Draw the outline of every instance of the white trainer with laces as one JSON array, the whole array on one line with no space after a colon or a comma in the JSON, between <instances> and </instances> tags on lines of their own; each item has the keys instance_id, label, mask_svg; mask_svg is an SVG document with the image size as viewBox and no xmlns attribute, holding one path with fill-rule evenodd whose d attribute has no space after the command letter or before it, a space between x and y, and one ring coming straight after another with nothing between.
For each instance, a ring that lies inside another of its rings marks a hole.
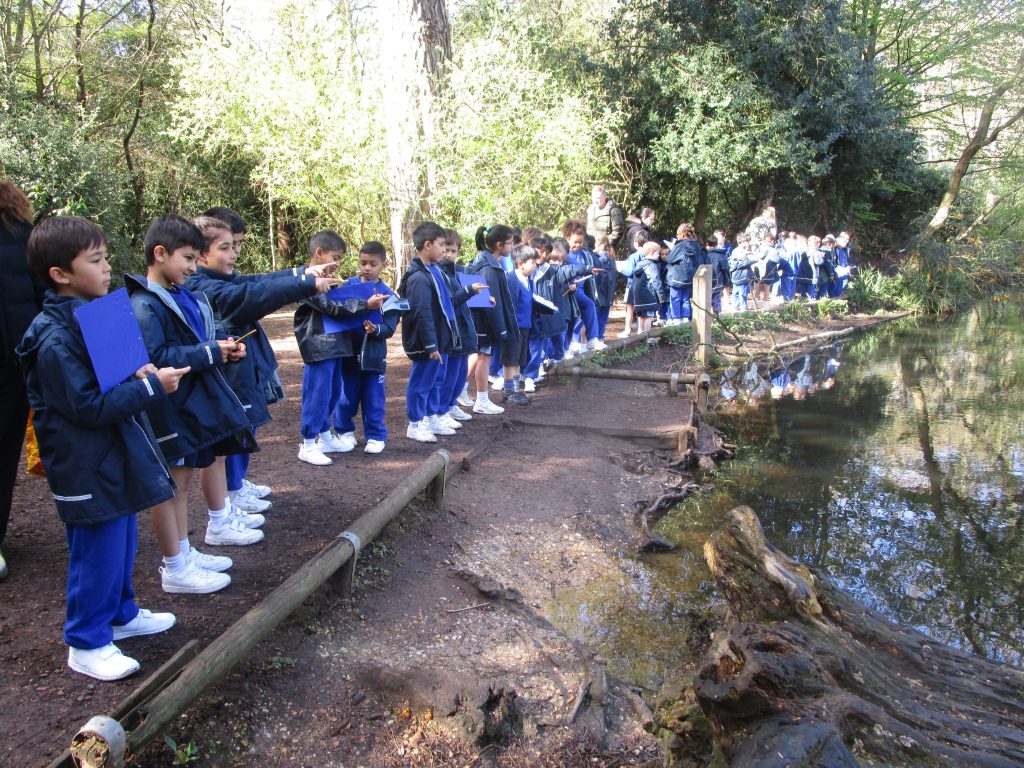
<instances>
[{"instance_id":1,"label":"white trainer with laces","mask_svg":"<svg viewBox=\"0 0 1024 768\"><path fill-rule=\"evenodd\" d=\"M172 574L167 567L160 567L162 586L163 591L174 594L207 594L218 591L228 586L232 578L226 574L200 569L190 562L178 573Z\"/></svg>"},{"instance_id":2,"label":"white trainer with laces","mask_svg":"<svg viewBox=\"0 0 1024 768\"><path fill-rule=\"evenodd\" d=\"M436 416L438 421L445 426L457 430L462 428L462 425L460 421L455 419L447 413Z\"/></svg>"},{"instance_id":3,"label":"white trainer with laces","mask_svg":"<svg viewBox=\"0 0 1024 768\"><path fill-rule=\"evenodd\" d=\"M588 343L588 349L600 351L606 349L607 345L600 339L594 338L596 339L591 339Z\"/></svg>"},{"instance_id":4,"label":"white trainer with laces","mask_svg":"<svg viewBox=\"0 0 1024 768\"><path fill-rule=\"evenodd\" d=\"M257 529L248 528L233 516L229 516L227 523L218 525L212 523L208 524L207 530L204 540L206 544L213 546L231 545L240 546L245 546L257 543L264 538L264 533Z\"/></svg>"},{"instance_id":5,"label":"white trainer with laces","mask_svg":"<svg viewBox=\"0 0 1024 768\"><path fill-rule=\"evenodd\" d=\"M249 493L261 499L265 498L271 494L272 490L270 486L255 484L251 482L247 479L243 479L242 486L243 489L247 489Z\"/></svg>"},{"instance_id":6,"label":"white trainer with laces","mask_svg":"<svg viewBox=\"0 0 1024 768\"><path fill-rule=\"evenodd\" d=\"M424 428L422 420L418 422L410 422L406 434L407 438L420 442L428 443L437 441L436 436L428 429Z\"/></svg>"},{"instance_id":7,"label":"white trainer with laces","mask_svg":"<svg viewBox=\"0 0 1024 768\"><path fill-rule=\"evenodd\" d=\"M494 391L502 391L504 387L504 380L499 377L491 377L491 389Z\"/></svg>"},{"instance_id":8,"label":"white trainer with laces","mask_svg":"<svg viewBox=\"0 0 1024 768\"><path fill-rule=\"evenodd\" d=\"M111 681L121 679L134 673L140 669L140 663L134 659L124 655L116 645L110 643L100 648L87 650L75 648L69 648L68 665L72 670L96 679L104 681Z\"/></svg>"},{"instance_id":9,"label":"white trainer with laces","mask_svg":"<svg viewBox=\"0 0 1024 768\"><path fill-rule=\"evenodd\" d=\"M488 400L479 400L475 403L472 409L474 413L489 415L496 415L504 413L504 408Z\"/></svg>"},{"instance_id":10,"label":"white trainer with laces","mask_svg":"<svg viewBox=\"0 0 1024 768\"><path fill-rule=\"evenodd\" d=\"M472 420L472 415L462 410L458 405L454 405L448 412L448 416L458 421L467 421ZM472 403L469 404L471 407Z\"/></svg>"},{"instance_id":11,"label":"white trainer with laces","mask_svg":"<svg viewBox=\"0 0 1024 768\"><path fill-rule=\"evenodd\" d=\"M324 438L322 435L317 438L316 444L322 454L335 453L339 453L351 451L355 446L354 435L351 444L346 440L342 439L342 436L331 433L328 438Z\"/></svg>"},{"instance_id":12,"label":"white trainer with laces","mask_svg":"<svg viewBox=\"0 0 1024 768\"><path fill-rule=\"evenodd\" d=\"M364 453L371 454L379 454L385 449L385 441L371 439L366 441L364 449Z\"/></svg>"},{"instance_id":13,"label":"white trainer with laces","mask_svg":"<svg viewBox=\"0 0 1024 768\"><path fill-rule=\"evenodd\" d=\"M136 618L124 625L112 625L113 640L120 640L128 637L155 634L165 631L174 626L176 619L174 613L154 613L147 609L140 608Z\"/></svg>"},{"instance_id":14,"label":"white trainer with laces","mask_svg":"<svg viewBox=\"0 0 1024 768\"><path fill-rule=\"evenodd\" d=\"M190 547L188 558L191 563L195 564L198 568L209 571L218 572L222 572L230 569L233 565L233 561L228 557L209 554L201 552L194 547Z\"/></svg>"},{"instance_id":15,"label":"white trainer with laces","mask_svg":"<svg viewBox=\"0 0 1024 768\"><path fill-rule=\"evenodd\" d=\"M457 399L457 404L463 407L472 407L474 400L468 393L468 384L463 386L463 388Z\"/></svg>"},{"instance_id":16,"label":"white trainer with laces","mask_svg":"<svg viewBox=\"0 0 1024 768\"><path fill-rule=\"evenodd\" d=\"M422 423L425 428L435 435L449 436L455 434L455 430L443 423L438 415L430 415Z\"/></svg>"},{"instance_id":17,"label":"white trainer with laces","mask_svg":"<svg viewBox=\"0 0 1024 768\"><path fill-rule=\"evenodd\" d=\"M298 458L302 461L317 466L325 466L333 463L331 459L325 455L315 443L308 445L304 443L299 447Z\"/></svg>"}]
</instances>

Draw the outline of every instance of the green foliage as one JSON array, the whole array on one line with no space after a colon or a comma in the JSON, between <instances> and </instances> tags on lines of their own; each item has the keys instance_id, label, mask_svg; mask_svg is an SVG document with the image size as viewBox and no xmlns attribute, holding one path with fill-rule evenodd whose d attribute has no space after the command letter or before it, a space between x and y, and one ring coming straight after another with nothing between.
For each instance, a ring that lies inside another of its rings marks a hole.
<instances>
[{"instance_id":1,"label":"green foliage","mask_svg":"<svg viewBox=\"0 0 1024 768\"><path fill-rule=\"evenodd\" d=\"M865 266L860 268L848 285L845 295L850 306L859 312L867 314L879 311L920 311L923 307L923 302L915 296L910 285L901 277L891 277L870 266Z\"/></svg>"},{"instance_id":2,"label":"green foliage","mask_svg":"<svg viewBox=\"0 0 1024 768\"><path fill-rule=\"evenodd\" d=\"M298 659L282 654L279 650L268 662L268 666L275 671L279 671L283 669L295 667Z\"/></svg>"},{"instance_id":3,"label":"green foliage","mask_svg":"<svg viewBox=\"0 0 1024 768\"><path fill-rule=\"evenodd\" d=\"M811 306L806 302L802 300L788 301L780 307L776 313L783 325L804 323L811 319L812 315Z\"/></svg>"},{"instance_id":4,"label":"green foliage","mask_svg":"<svg viewBox=\"0 0 1024 768\"><path fill-rule=\"evenodd\" d=\"M815 312L818 317L829 318L841 317L847 315L849 311L849 306L847 300L838 298L831 298L827 297L818 300L815 305Z\"/></svg>"},{"instance_id":5,"label":"green foliage","mask_svg":"<svg viewBox=\"0 0 1024 768\"><path fill-rule=\"evenodd\" d=\"M201 757L198 747L193 739L185 744L178 744L171 736L164 734L164 742L169 746L173 753L173 760L172 765L177 766L186 766L192 763L199 761Z\"/></svg>"}]
</instances>

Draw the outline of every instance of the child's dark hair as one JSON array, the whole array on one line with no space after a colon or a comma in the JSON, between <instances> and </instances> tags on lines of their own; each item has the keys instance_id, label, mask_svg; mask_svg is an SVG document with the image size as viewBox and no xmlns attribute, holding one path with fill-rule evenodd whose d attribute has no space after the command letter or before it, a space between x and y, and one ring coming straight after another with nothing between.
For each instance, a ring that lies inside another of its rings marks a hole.
<instances>
[{"instance_id":1,"label":"child's dark hair","mask_svg":"<svg viewBox=\"0 0 1024 768\"><path fill-rule=\"evenodd\" d=\"M709 234L705 239L705 245L709 248L716 248L719 244L717 235L713 234Z\"/></svg>"},{"instance_id":2,"label":"child's dark hair","mask_svg":"<svg viewBox=\"0 0 1024 768\"><path fill-rule=\"evenodd\" d=\"M224 206L217 206L207 210L203 214L204 217L210 217L218 219L227 224L232 234L245 234L246 230L246 226L244 221L238 213L232 209Z\"/></svg>"},{"instance_id":3,"label":"child's dark hair","mask_svg":"<svg viewBox=\"0 0 1024 768\"><path fill-rule=\"evenodd\" d=\"M522 240L523 230L519 227L512 227L511 230L512 236L513 246L517 246L522 244Z\"/></svg>"},{"instance_id":4,"label":"child's dark hair","mask_svg":"<svg viewBox=\"0 0 1024 768\"><path fill-rule=\"evenodd\" d=\"M651 238L646 231L640 230L634 236L634 242L638 250L642 248Z\"/></svg>"},{"instance_id":5,"label":"child's dark hair","mask_svg":"<svg viewBox=\"0 0 1024 768\"><path fill-rule=\"evenodd\" d=\"M152 222L147 230L144 241L144 254L147 265L152 265L155 260L154 253L157 246L162 246L169 254L182 247L190 247L199 253L206 251L206 243L202 233L193 222L177 214L165 214Z\"/></svg>"},{"instance_id":6,"label":"child's dark hair","mask_svg":"<svg viewBox=\"0 0 1024 768\"><path fill-rule=\"evenodd\" d=\"M41 221L31 232L27 246L27 259L30 269L51 288L57 288L49 276L49 270L53 267L57 267L66 272L71 272L71 264L75 257L82 252L105 244L106 240L102 231L96 224L84 218L69 216L52 216Z\"/></svg>"},{"instance_id":7,"label":"child's dark hair","mask_svg":"<svg viewBox=\"0 0 1024 768\"><path fill-rule=\"evenodd\" d=\"M477 231L475 237L475 243L478 250L492 252L500 242L504 242L512 238L513 233L512 229L504 225L499 224L491 227L480 227Z\"/></svg>"},{"instance_id":8,"label":"child's dark hair","mask_svg":"<svg viewBox=\"0 0 1024 768\"><path fill-rule=\"evenodd\" d=\"M585 248L591 251L594 251L596 247L596 238L588 233L585 237ZM607 242L607 236L606 239Z\"/></svg>"},{"instance_id":9,"label":"child's dark hair","mask_svg":"<svg viewBox=\"0 0 1024 768\"><path fill-rule=\"evenodd\" d=\"M198 228L202 235L204 240L204 245L203 252L208 251L215 237L217 232L226 232L232 234L231 228L229 223L222 219L215 217L204 215L193 220L193 224Z\"/></svg>"},{"instance_id":10,"label":"child's dark hair","mask_svg":"<svg viewBox=\"0 0 1024 768\"><path fill-rule=\"evenodd\" d=\"M343 239L335 232L330 230L323 230L312 236L309 243L308 249L310 257L314 257L318 248L326 252L335 251L339 251L343 254L347 253L347 245Z\"/></svg>"},{"instance_id":11,"label":"child's dark hair","mask_svg":"<svg viewBox=\"0 0 1024 768\"><path fill-rule=\"evenodd\" d=\"M513 262L516 264L532 260L536 260L538 256L537 250L529 245L520 245L513 248L511 255Z\"/></svg>"},{"instance_id":12,"label":"child's dark hair","mask_svg":"<svg viewBox=\"0 0 1024 768\"><path fill-rule=\"evenodd\" d=\"M564 258L569 252L569 245L565 238L557 238L552 241L552 253L558 253Z\"/></svg>"},{"instance_id":13,"label":"child's dark hair","mask_svg":"<svg viewBox=\"0 0 1024 768\"><path fill-rule=\"evenodd\" d=\"M367 241L359 250L359 254L363 254L375 257L383 262L387 262L387 254L385 246L378 241Z\"/></svg>"},{"instance_id":14,"label":"child's dark hair","mask_svg":"<svg viewBox=\"0 0 1024 768\"><path fill-rule=\"evenodd\" d=\"M586 236L587 234L585 225L581 222L577 220L567 220L563 225L561 229L562 235L567 241L571 236L580 235Z\"/></svg>"},{"instance_id":15,"label":"child's dark hair","mask_svg":"<svg viewBox=\"0 0 1024 768\"><path fill-rule=\"evenodd\" d=\"M541 234L531 239L529 245L538 250L543 250L550 251L552 248L552 240L547 235Z\"/></svg>"},{"instance_id":16,"label":"child's dark hair","mask_svg":"<svg viewBox=\"0 0 1024 768\"><path fill-rule=\"evenodd\" d=\"M446 237L446 231L439 225L432 221L425 221L416 226L413 232L413 244L416 251L421 251L427 243Z\"/></svg>"},{"instance_id":17,"label":"child's dark hair","mask_svg":"<svg viewBox=\"0 0 1024 768\"><path fill-rule=\"evenodd\" d=\"M457 231L453 229L447 229L445 232L445 240L447 245L457 247L455 248L460 249L462 245L462 241L461 237Z\"/></svg>"}]
</instances>

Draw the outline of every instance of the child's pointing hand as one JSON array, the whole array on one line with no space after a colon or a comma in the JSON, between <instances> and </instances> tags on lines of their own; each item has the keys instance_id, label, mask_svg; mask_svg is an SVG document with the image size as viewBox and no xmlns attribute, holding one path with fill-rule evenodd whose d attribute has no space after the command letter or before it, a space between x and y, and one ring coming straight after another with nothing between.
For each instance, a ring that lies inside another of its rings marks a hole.
<instances>
[{"instance_id":1,"label":"child's pointing hand","mask_svg":"<svg viewBox=\"0 0 1024 768\"><path fill-rule=\"evenodd\" d=\"M367 301L367 308L373 310L380 309L387 297L385 294L373 294Z\"/></svg>"},{"instance_id":2,"label":"child's pointing hand","mask_svg":"<svg viewBox=\"0 0 1024 768\"><path fill-rule=\"evenodd\" d=\"M155 370L156 375L166 393L171 393L177 390L181 378L191 370L190 365L183 368L178 368L168 367Z\"/></svg>"}]
</instances>

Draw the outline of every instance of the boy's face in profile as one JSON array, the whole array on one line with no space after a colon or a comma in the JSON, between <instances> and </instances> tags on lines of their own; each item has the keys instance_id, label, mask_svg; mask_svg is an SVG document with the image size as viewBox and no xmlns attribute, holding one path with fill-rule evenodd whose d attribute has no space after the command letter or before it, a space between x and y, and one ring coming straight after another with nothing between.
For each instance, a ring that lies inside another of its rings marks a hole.
<instances>
[{"instance_id":1,"label":"boy's face in profile","mask_svg":"<svg viewBox=\"0 0 1024 768\"><path fill-rule=\"evenodd\" d=\"M234 252L234 255L236 262L239 257L245 233L232 233L231 236L232 248Z\"/></svg>"},{"instance_id":2,"label":"boy's face in profile","mask_svg":"<svg viewBox=\"0 0 1024 768\"><path fill-rule=\"evenodd\" d=\"M108 293L111 269L107 260L106 243L100 242L78 253L72 261L68 272L57 267L52 267L49 272L51 278L57 286L57 294L64 296L73 296L87 300L90 300L104 296Z\"/></svg>"},{"instance_id":3,"label":"boy's face in profile","mask_svg":"<svg viewBox=\"0 0 1024 768\"><path fill-rule=\"evenodd\" d=\"M161 279L157 280L166 287L173 285L182 286L195 271L199 254L193 247L185 245L169 252L162 246L157 246L154 252L154 263L151 268L151 274Z\"/></svg>"},{"instance_id":4,"label":"boy's face in profile","mask_svg":"<svg viewBox=\"0 0 1024 768\"><path fill-rule=\"evenodd\" d=\"M376 282L386 265L386 261L376 254L359 253L359 268L361 280L365 282Z\"/></svg>"},{"instance_id":5,"label":"boy's face in profile","mask_svg":"<svg viewBox=\"0 0 1024 768\"><path fill-rule=\"evenodd\" d=\"M431 264L440 260L444 253L446 245L446 241L442 236L433 240L426 242L419 254L422 261L426 264Z\"/></svg>"},{"instance_id":6,"label":"boy's face in profile","mask_svg":"<svg viewBox=\"0 0 1024 768\"><path fill-rule=\"evenodd\" d=\"M527 259L527 260L518 262L516 266L517 270L524 276L531 276L535 271L537 267L537 263L535 259Z\"/></svg>"},{"instance_id":7,"label":"boy's face in profile","mask_svg":"<svg viewBox=\"0 0 1024 768\"><path fill-rule=\"evenodd\" d=\"M214 230L215 236L208 246L207 250L203 255L206 261L206 266L212 270L223 273L230 274L234 271L234 267L237 257L237 253L234 248L232 234L227 230Z\"/></svg>"}]
</instances>

